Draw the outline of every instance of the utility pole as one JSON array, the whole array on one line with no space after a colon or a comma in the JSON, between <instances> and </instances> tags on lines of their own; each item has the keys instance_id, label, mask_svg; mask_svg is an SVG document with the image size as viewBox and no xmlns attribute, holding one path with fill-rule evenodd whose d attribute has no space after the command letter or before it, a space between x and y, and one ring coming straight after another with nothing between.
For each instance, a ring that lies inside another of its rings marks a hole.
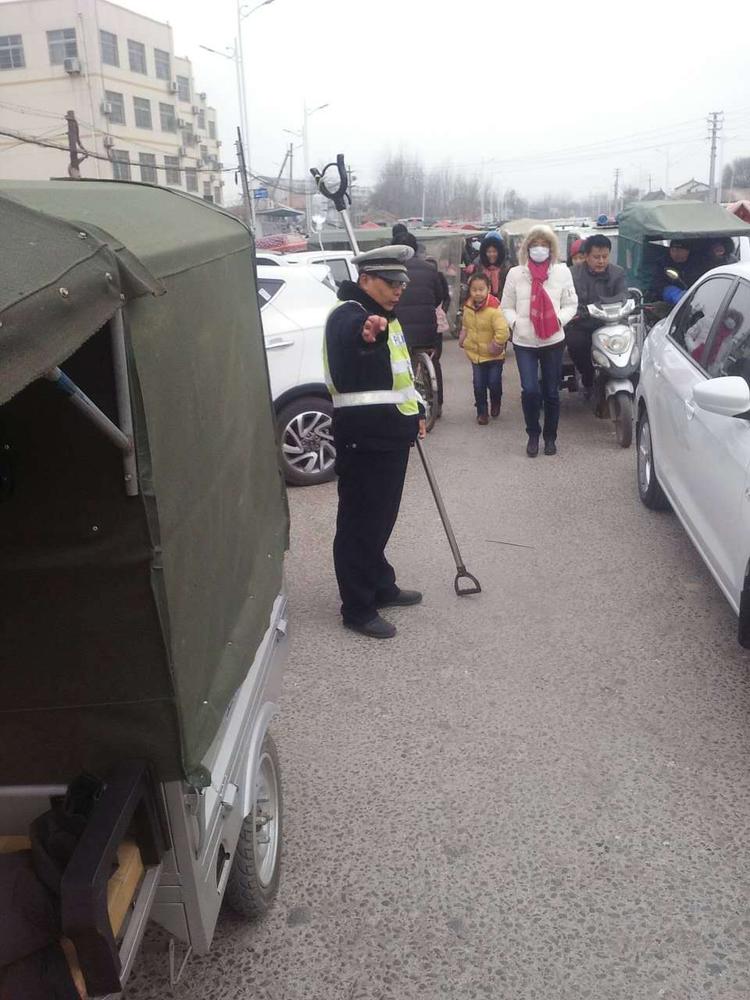
<instances>
[{"instance_id":1,"label":"utility pole","mask_svg":"<svg viewBox=\"0 0 750 1000\"><path fill-rule=\"evenodd\" d=\"M293 143L290 143L289 150L289 196L288 203L290 207L293 207L292 203L292 199L294 191L293 184L293 149L294 151Z\"/></svg>"},{"instance_id":2,"label":"utility pole","mask_svg":"<svg viewBox=\"0 0 750 1000\"><path fill-rule=\"evenodd\" d=\"M709 114L707 121L709 128L709 138L711 143L710 160L709 189L709 202L718 202L720 199L716 187L716 175L717 145L718 135L723 126L723 112L713 112Z\"/></svg>"},{"instance_id":3,"label":"utility pole","mask_svg":"<svg viewBox=\"0 0 750 1000\"><path fill-rule=\"evenodd\" d=\"M80 169L80 165L87 156L80 142L80 137L79 128L74 111L69 110L65 117L67 122L68 138L69 158L68 173L70 178L75 179L81 179ZM82 151L84 155L79 155Z\"/></svg>"},{"instance_id":4,"label":"utility pole","mask_svg":"<svg viewBox=\"0 0 750 1000\"><path fill-rule=\"evenodd\" d=\"M614 178L614 208L613 215L617 215L618 210L619 196L619 184L620 180L621 172L620 168L616 168Z\"/></svg>"},{"instance_id":5,"label":"utility pole","mask_svg":"<svg viewBox=\"0 0 750 1000\"><path fill-rule=\"evenodd\" d=\"M254 234L254 215L252 211L252 197L249 186L244 150L242 142L241 130L237 126L237 139L235 143L243 193L243 199L245 210L245 220L248 226Z\"/></svg>"},{"instance_id":6,"label":"utility pole","mask_svg":"<svg viewBox=\"0 0 750 1000\"><path fill-rule=\"evenodd\" d=\"M650 194L652 190L652 175L650 172L648 175L648 193Z\"/></svg>"}]
</instances>

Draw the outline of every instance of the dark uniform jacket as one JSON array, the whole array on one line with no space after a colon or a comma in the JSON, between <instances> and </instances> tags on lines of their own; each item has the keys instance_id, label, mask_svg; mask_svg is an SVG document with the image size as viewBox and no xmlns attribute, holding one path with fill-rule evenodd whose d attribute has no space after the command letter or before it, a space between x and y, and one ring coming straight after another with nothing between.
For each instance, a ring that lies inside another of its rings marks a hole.
<instances>
[{"instance_id":1,"label":"dark uniform jacket","mask_svg":"<svg viewBox=\"0 0 750 1000\"><path fill-rule=\"evenodd\" d=\"M588 315L585 307L591 304L601 305L602 303L627 300L627 286L626 273L622 267L610 263L602 273L593 273L584 262L573 266L572 271L573 280L578 299L579 312L568 325L567 329L575 329L592 331L601 325L600 321Z\"/></svg>"},{"instance_id":2,"label":"dark uniform jacket","mask_svg":"<svg viewBox=\"0 0 750 1000\"><path fill-rule=\"evenodd\" d=\"M378 336L374 343L368 344L361 338L364 325L369 315L384 316L390 323L395 319L353 282L344 280L337 294L344 304L336 308L328 318L325 333L329 371L334 385L339 393L393 389L393 380L387 330ZM394 404L338 407L334 413L333 430L336 449L357 448L363 450L392 450L410 446L416 440L420 417L403 415Z\"/></svg>"},{"instance_id":3,"label":"dark uniform jacket","mask_svg":"<svg viewBox=\"0 0 750 1000\"><path fill-rule=\"evenodd\" d=\"M409 283L403 292L397 307L396 312L408 345L412 349L420 347L425 348L435 347L438 339L436 309L443 301L444 289L437 270L434 266L422 258L414 257L407 262L406 267L409 277Z\"/></svg>"}]
</instances>

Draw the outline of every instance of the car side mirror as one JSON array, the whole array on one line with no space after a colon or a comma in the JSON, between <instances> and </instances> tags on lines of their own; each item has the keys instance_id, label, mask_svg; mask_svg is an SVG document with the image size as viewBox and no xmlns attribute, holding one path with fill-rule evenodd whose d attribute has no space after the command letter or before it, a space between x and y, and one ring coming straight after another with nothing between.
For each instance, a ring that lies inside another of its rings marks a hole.
<instances>
[{"instance_id":1,"label":"car side mirror","mask_svg":"<svg viewBox=\"0 0 750 1000\"><path fill-rule=\"evenodd\" d=\"M750 387L743 377L735 376L723 376L708 380L694 387L693 396L695 404L705 411L729 417L739 416L750 411Z\"/></svg>"}]
</instances>

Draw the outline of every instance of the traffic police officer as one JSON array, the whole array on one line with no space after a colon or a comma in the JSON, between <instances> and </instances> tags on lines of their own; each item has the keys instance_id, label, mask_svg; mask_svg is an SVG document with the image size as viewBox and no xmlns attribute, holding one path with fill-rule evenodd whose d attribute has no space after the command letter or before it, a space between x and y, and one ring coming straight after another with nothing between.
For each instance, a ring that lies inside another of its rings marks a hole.
<instances>
[{"instance_id":1,"label":"traffic police officer","mask_svg":"<svg viewBox=\"0 0 750 1000\"><path fill-rule=\"evenodd\" d=\"M397 632L394 626L379 615L379 608L420 604L422 593L398 588L394 570L383 554L398 516L410 449L418 435L425 437L424 411L415 388L408 349L394 310L409 279L404 264L414 253L410 247L395 245L369 251L353 258L359 270L359 282L343 281L338 293L341 303L331 313L326 324L324 352L326 379L334 406L333 432L337 455L339 505L334 550L334 564L342 602L341 609L344 626L369 637L390 638Z\"/></svg>"}]
</instances>

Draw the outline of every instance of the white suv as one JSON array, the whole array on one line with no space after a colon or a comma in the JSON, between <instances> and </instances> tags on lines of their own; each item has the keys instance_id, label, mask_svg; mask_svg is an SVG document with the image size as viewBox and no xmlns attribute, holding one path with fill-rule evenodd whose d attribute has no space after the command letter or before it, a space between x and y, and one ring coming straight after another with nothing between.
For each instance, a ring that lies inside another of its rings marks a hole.
<instances>
[{"instance_id":1,"label":"white suv","mask_svg":"<svg viewBox=\"0 0 750 1000\"><path fill-rule=\"evenodd\" d=\"M257 270L260 307L272 395L276 414L282 461L286 481L293 485L312 485L330 480L334 475L335 453L332 434L333 406L325 384L322 357L324 330L328 314L337 303L336 294L316 277L316 268L285 265L258 265Z\"/></svg>"},{"instance_id":2,"label":"white suv","mask_svg":"<svg viewBox=\"0 0 750 1000\"><path fill-rule=\"evenodd\" d=\"M650 509L665 509L671 505L735 612L739 615L739 642L750 648L750 263L712 269L691 288L667 318L655 325L645 341L637 397L637 482L640 500Z\"/></svg>"}]
</instances>

